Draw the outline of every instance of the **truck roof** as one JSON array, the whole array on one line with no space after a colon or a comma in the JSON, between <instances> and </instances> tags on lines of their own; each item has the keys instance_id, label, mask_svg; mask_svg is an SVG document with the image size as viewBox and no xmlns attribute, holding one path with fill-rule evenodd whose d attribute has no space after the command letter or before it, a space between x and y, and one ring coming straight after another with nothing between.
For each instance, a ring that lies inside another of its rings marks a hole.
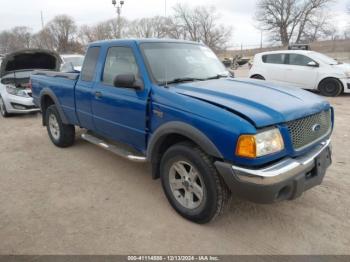
<instances>
[{"instance_id":1,"label":"truck roof","mask_svg":"<svg viewBox=\"0 0 350 262\"><path fill-rule=\"evenodd\" d=\"M122 43L125 44L138 43L136 44L147 43L185 43L192 44L203 45L203 43L196 42L192 41L183 40L173 39L164 39L150 38L144 39L140 38L142 39L121 39L107 40L97 41L90 44L89 46L93 45L97 45L101 46L105 45L118 44Z\"/></svg>"}]
</instances>

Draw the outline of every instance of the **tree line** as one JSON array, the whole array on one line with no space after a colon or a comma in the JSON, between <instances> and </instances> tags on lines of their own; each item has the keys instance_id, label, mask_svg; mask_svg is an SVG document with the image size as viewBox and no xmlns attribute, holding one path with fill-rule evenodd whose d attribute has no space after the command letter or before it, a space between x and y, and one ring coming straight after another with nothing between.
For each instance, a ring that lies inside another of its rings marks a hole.
<instances>
[{"instance_id":1,"label":"tree line","mask_svg":"<svg viewBox=\"0 0 350 262\"><path fill-rule=\"evenodd\" d=\"M31 28L24 26L20 26L0 32L0 53L6 53L25 48L42 48L55 50L61 53L71 53L75 52L82 53L89 42L106 39L127 38L166 38L181 39L202 42L214 50L221 50L229 47L232 39L233 28L220 23L220 15L215 8L206 6L190 7L186 5L177 4L173 9L173 14L168 17L157 16L130 20L123 17L119 19L111 19L92 25L86 25L78 26L72 17L65 15L58 15L46 24L43 29L34 34ZM260 30L268 32L270 40L285 45L292 43L307 43L325 39L350 38L350 27L343 32L337 32L336 26L332 22L332 17L328 15L330 5L336 0L258 0L256 13L254 17ZM347 10L350 16L350 2Z\"/></svg>"},{"instance_id":2,"label":"tree line","mask_svg":"<svg viewBox=\"0 0 350 262\"><path fill-rule=\"evenodd\" d=\"M43 48L57 51L61 53L83 52L88 43L99 40L123 38L168 38L190 40L204 43L214 50L221 50L227 47L230 42L232 34L232 28L219 23L220 15L215 8L200 6L191 8L186 5L179 4L174 7L172 16L166 17L158 16L129 20L123 17L119 19L111 19L92 25L86 25L78 26L72 17L65 15L58 15L45 25L43 29L36 33L32 33L32 29L25 26L20 26L0 33L0 53L6 53L25 48Z\"/></svg>"},{"instance_id":3,"label":"tree line","mask_svg":"<svg viewBox=\"0 0 350 262\"><path fill-rule=\"evenodd\" d=\"M279 42L285 46L292 42L295 43L308 43L323 39L334 40L341 38L350 38L350 28L345 29L344 32L338 32L336 25L334 25L333 17L331 17L330 6L337 1L335 0L259 0L257 6L257 11L255 17L259 24L259 29L270 32L271 40ZM349 4L349 15L350 13L350 2Z\"/></svg>"}]
</instances>

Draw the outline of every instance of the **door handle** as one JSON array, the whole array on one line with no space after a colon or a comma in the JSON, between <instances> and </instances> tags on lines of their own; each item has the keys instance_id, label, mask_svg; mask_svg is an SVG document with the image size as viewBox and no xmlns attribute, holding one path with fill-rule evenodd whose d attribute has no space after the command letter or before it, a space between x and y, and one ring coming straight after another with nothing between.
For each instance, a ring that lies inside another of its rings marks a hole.
<instances>
[{"instance_id":1,"label":"door handle","mask_svg":"<svg viewBox=\"0 0 350 262\"><path fill-rule=\"evenodd\" d=\"M100 99L98 98L102 98L102 93L100 92L95 92L95 98Z\"/></svg>"}]
</instances>

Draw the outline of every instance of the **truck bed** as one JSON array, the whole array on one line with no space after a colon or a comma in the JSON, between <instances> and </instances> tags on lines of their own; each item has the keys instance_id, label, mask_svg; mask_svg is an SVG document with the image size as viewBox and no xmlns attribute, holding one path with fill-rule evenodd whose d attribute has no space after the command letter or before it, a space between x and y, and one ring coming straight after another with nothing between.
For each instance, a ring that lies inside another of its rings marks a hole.
<instances>
[{"instance_id":1,"label":"truck bed","mask_svg":"<svg viewBox=\"0 0 350 262\"><path fill-rule=\"evenodd\" d=\"M78 73L65 73L54 71L35 71L31 76L33 97L34 103L38 106L40 106L40 102L39 100L43 92L53 92L59 103L64 113L68 119L72 123L77 123L75 111L75 95L74 90L75 86L80 74Z\"/></svg>"}]
</instances>

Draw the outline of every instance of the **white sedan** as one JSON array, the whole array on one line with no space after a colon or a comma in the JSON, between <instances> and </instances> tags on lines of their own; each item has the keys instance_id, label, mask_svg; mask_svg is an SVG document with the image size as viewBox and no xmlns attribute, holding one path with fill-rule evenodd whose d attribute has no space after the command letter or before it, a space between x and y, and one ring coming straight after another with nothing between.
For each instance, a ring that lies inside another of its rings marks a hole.
<instances>
[{"instance_id":1,"label":"white sedan","mask_svg":"<svg viewBox=\"0 0 350 262\"><path fill-rule=\"evenodd\" d=\"M30 79L31 73L36 70L53 70L58 71L61 61L59 55L52 51L36 49L25 49L27 50L22 50L6 55L3 59L0 68L0 113L4 118L12 114L22 114L40 111L40 109L34 105L32 95Z\"/></svg>"},{"instance_id":2,"label":"white sedan","mask_svg":"<svg viewBox=\"0 0 350 262\"><path fill-rule=\"evenodd\" d=\"M248 76L251 78L277 82L283 84L293 85L304 89L317 90L324 96L337 96L344 92L346 93L350 93L350 64L341 63L327 56L317 52L312 51L294 50L285 50L281 51L268 52L257 54L254 59L253 65Z\"/></svg>"},{"instance_id":3,"label":"white sedan","mask_svg":"<svg viewBox=\"0 0 350 262\"><path fill-rule=\"evenodd\" d=\"M65 72L69 72L76 71L80 72L81 70L84 59L84 57L83 55L75 54L63 54L62 56L61 54L62 63L60 71Z\"/></svg>"}]
</instances>

